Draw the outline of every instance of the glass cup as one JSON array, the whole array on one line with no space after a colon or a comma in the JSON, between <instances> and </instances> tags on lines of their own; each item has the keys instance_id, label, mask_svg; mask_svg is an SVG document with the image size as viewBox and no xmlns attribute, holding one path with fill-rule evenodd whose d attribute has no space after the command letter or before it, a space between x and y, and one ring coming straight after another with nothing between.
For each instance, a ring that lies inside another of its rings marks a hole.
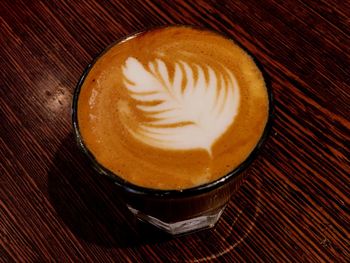
<instances>
[{"instance_id":1,"label":"glass cup","mask_svg":"<svg viewBox=\"0 0 350 263\"><path fill-rule=\"evenodd\" d=\"M86 68L77 85L73 96L72 115L74 134L79 147L90 160L97 172L110 178L114 182L121 197L130 212L135 215L138 219L151 224L164 231L172 235L184 234L203 229L212 228L216 224L224 210L231 197L240 187L247 175L247 168L255 158L264 141L266 140L271 126L272 108L272 97L270 86L266 81L266 75L260 66L257 64L263 74L268 91L269 99L269 117L263 133L258 143L247 159L231 172L212 182L191 188L182 190L161 190L142 187L129 183L100 164L86 146L80 134L77 113L77 108L80 91L85 79L95 62L112 46L135 36L140 33L136 33L120 40L116 42L106 49ZM243 47L241 47L248 53L250 53Z\"/></svg>"}]
</instances>

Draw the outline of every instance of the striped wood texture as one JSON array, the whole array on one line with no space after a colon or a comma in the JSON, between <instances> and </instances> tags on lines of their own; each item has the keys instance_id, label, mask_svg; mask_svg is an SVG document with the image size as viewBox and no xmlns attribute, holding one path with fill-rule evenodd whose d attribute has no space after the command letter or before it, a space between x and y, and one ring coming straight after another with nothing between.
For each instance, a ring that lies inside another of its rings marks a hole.
<instances>
[{"instance_id":1,"label":"striped wood texture","mask_svg":"<svg viewBox=\"0 0 350 263\"><path fill-rule=\"evenodd\" d=\"M0 122L0 262L280 262L350 262L350 163L349 159L350 131L350 71L349 67L350 45L350 2L341 0L191 1L171 1L45 0L1 0L0 5ZM74 143L70 118L70 106L74 87L84 68L102 49L122 36L149 27L174 23L197 25L222 32L243 45L258 59L269 76L275 99L275 118L271 135L260 156L252 165L247 182L233 198L215 229L177 238L170 238L152 228L134 221L121 204L113 186L106 180L94 174Z\"/></svg>"}]
</instances>

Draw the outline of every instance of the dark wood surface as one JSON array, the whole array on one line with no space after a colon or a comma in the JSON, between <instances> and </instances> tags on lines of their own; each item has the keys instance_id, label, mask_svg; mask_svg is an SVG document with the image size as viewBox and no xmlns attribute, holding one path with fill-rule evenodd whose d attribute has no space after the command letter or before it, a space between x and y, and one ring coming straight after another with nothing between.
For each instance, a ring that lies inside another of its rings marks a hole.
<instances>
[{"instance_id":1,"label":"dark wood surface","mask_svg":"<svg viewBox=\"0 0 350 263\"><path fill-rule=\"evenodd\" d=\"M200 262L204 261L231 262L350 262L350 162L349 158L350 132L350 26L350 2L341 0L191 1L109 1L1 0L0 5L0 73L0 121L0 174L1 178L0 199L0 262ZM135 221L123 207L110 182L95 174L76 146L72 134L70 111L73 90L84 68L104 47L127 34L149 27L175 23L197 25L222 32L243 45L257 58L269 76L275 99L275 118L271 135L260 156L252 165L247 182L233 198L215 229L172 239L153 228Z\"/></svg>"}]
</instances>

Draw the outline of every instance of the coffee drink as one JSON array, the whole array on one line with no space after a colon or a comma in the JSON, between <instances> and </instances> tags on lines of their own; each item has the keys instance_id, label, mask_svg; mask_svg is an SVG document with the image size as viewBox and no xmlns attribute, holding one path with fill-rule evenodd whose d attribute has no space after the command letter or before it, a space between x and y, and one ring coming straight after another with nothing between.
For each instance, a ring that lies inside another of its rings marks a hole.
<instances>
[{"instance_id":1,"label":"coffee drink","mask_svg":"<svg viewBox=\"0 0 350 263\"><path fill-rule=\"evenodd\" d=\"M268 117L269 99L263 76L251 57L241 48L229 39L210 31L181 26L175 26L156 29L127 38L111 47L97 59L85 78L80 91L77 108L79 130L84 143L95 158L101 165L126 181L136 185L154 189L185 189L212 182L232 171L245 161L256 146L262 136Z\"/></svg>"}]
</instances>

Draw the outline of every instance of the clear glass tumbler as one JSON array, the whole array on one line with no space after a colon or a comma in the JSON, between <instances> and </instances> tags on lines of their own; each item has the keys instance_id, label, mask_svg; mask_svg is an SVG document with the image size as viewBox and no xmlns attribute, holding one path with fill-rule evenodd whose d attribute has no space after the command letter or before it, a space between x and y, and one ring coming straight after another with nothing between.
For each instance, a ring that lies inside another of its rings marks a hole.
<instances>
[{"instance_id":1,"label":"clear glass tumbler","mask_svg":"<svg viewBox=\"0 0 350 263\"><path fill-rule=\"evenodd\" d=\"M258 152L268 135L271 126L272 106L272 99L270 85L266 83L269 95L269 118L259 142L246 160L235 169L217 180L209 183L192 188L181 190L160 190L141 187L130 183L110 171L101 165L85 145L80 133L77 115L77 108L80 90L83 83L91 68L101 55L108 50L108 48L99 56L86 68L77 85L75 91L73 98L72 113L72 118L75 137L79 147L90 160L93 166L98 173L109 177L115 184L127 208L139 219L149 223L173 235L181 234L213 227L219 219L231 197L240 187L247 175L246 169L255 158ZM265 83L267 80L266 75L260 66L258 65L265 78ZM130 36L116 42L116 44L132 36Z\"/></svg>"}]
</instances>

